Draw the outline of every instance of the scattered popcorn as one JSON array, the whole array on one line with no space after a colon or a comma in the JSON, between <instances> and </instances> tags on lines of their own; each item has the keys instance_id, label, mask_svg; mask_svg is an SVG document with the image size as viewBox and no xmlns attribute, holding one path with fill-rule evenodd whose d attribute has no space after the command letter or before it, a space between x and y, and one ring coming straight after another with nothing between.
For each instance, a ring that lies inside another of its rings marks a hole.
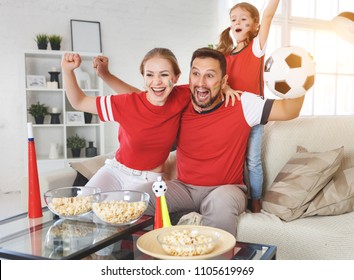
<instances>
[{"instance_id":1,"label":"scattered popcorn","mask_svg":"<svg viewBox=\"0 0 354 280\"><path fill-rule=\"evenodd\" d=\"M171 231L168 235L162 236L159 241L160 241L163 248L169 255L178 256L196 256L200 255L207 254L214 250L216 246L216 240L211 236L206 234L202 234L195 230L185 229L180 230L175 230Z\"/></svg>"},{"instance_id":2,"label":"scattered popcorn","mask_svg":"<svg viewBox=\"0 0 354 280\"><path fill-rule=\"evenodd\" d=\"M124 224L137 219L143 214L147 207L146 203L142 201L135 202L117 201L103 201L105 202L93 203L92 207L96 215L102 220L107 223L114 224Z\"/></svg>"}]
</instances>

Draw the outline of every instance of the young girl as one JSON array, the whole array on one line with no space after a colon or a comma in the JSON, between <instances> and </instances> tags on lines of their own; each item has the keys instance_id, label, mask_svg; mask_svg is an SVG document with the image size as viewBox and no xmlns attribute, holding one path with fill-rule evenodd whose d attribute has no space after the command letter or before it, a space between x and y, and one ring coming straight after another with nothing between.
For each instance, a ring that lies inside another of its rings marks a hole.
<instances>
[{"instance_id":1,"label":"young girl","mask_svg":"<svg viewBox=\"0 0 354 280\"><path fill-rule=\"evenodd\" d=\"M91 178L87 185L100 187L102 191L119 189L154 181L163 173L163 165L177 136L180 121L181 113L190 101L190 94L188 86L173 87L181 73L176 57L170 50L162 48L155 48L148 52L141 63L140 69L144 79L146 91L127 94L94 97L85 95L78 85L73 71L81 65L81 57L77 54L68 53L63 56L62 66L66 87L67 96L72 106L77 110L98 114L101 121L114 121L120 124L118 135L120 145L113 160L107 160L105 165Z\"/></svg>"},{"instance_id":2,"label":"young girl","mask_svg":"<svg viewBox=\"0 0 354 280\"><path fill-rule=\"evenodd\" d=\"M257 8L250 4L245 2L239 3L232 7L230 11L230 26L221 33L219 42L217 49L225 55L227 62L227 74L229 75L228 82L231 88L243 91L247 91L262 96L264 95L264 88L263 75L265 50L272 19L278 6L280 0L269 0L268 4L264 12L260 26L259 23L260 17ZM252 212L260 212L261 208L261 203L263 179L263 172L261 158L261 143L263 132L263 125L258 125L253 127L249 138L246 160L247 168L249 176L250 191L252 200ZM233 41L238 43L234 46Z\"/></svg>"}]
</instances>

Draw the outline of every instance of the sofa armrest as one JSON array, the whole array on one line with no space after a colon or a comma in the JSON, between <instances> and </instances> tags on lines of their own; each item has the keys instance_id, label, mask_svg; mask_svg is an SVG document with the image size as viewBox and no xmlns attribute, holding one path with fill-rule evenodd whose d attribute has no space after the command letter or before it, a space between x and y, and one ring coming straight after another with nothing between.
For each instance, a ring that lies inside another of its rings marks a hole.
<instances>
[{"instance_id":1,"label":"sofa armrest","mask_svg":"<svg viewBox=\"0 0 354 280\"><path fill-rule=\"evenodd\" d=\"M47 191L51 189L62 187L68 187L72 186L75 179L77 175L77 173L73 168L69 167L64 168L39 174L39 180L41 199L42 207L46 205L43 194ZM21 184L21 199L22 209L27 209L28 201L28 177L23 177Z\"/></svg>"}]
</instances>

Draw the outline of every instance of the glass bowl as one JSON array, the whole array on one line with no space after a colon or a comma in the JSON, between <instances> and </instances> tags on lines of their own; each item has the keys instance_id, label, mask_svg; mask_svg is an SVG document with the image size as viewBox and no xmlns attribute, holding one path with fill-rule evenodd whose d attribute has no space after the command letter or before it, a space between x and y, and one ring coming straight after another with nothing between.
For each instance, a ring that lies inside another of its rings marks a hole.
<instances>
[{"instance_id":1,"label":"glass bowl","mask_svg":"<svg viewBox=\"0 0 354 280\"><path fill-rule=\"evenodd\" d=\"M164 251L169 255L174 256L187 257L198 256L208 254L212 252L216 247L220 239L220 233L217 231L209 227L204 227L200 226L190 227L173 226L160 233L157 237L158 242Z\"/></svg>"},{"instance_id":2,"label":"glass bowl","mask_svg":"<svg viewBox=\"0 0 354 280\"><path fill-rule=\"evenodd\" d=\"M102 192L100 195L100 201L92 204L92 208L95 215L102 221L107 224L116 225L126 225L131 224L137 221L144 213L148 206L150 198L149 194L145 192L124 190L114 191Z\"/></svg>"},{"instance_id":3,"label":"glass bowl","mask_svg":"<svg viewBox=\"0 0 354 280\"><path fill-rule=\"evenodd\" d=\"M66 187L50 190L44 193L44 199L50 211L62 218L71 219L76 219L80 217L84 216L92 211L92 203L98 201L100 196L100 189L92 187L80 187L75 186L71 187Z\"/></svg>"}]
</instances>

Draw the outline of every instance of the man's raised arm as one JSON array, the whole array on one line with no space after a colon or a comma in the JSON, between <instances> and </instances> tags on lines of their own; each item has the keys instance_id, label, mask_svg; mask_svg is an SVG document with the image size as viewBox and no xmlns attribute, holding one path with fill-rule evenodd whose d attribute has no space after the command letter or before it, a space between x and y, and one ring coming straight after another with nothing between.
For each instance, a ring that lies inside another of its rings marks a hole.
<instances>
[{"instance_id":1,"label":"man's raised arm","mask_svg":"<svg viewBox=\"0 0 354 280\"><path fill-rule=\"evenodd\" d=\"M305 96L301 96L301 97L289 99L278 99L274 101L269 117L268 116L268 121L284 121L293 119L299 116L304 100Z\"/></svg>"}]
</instances>

